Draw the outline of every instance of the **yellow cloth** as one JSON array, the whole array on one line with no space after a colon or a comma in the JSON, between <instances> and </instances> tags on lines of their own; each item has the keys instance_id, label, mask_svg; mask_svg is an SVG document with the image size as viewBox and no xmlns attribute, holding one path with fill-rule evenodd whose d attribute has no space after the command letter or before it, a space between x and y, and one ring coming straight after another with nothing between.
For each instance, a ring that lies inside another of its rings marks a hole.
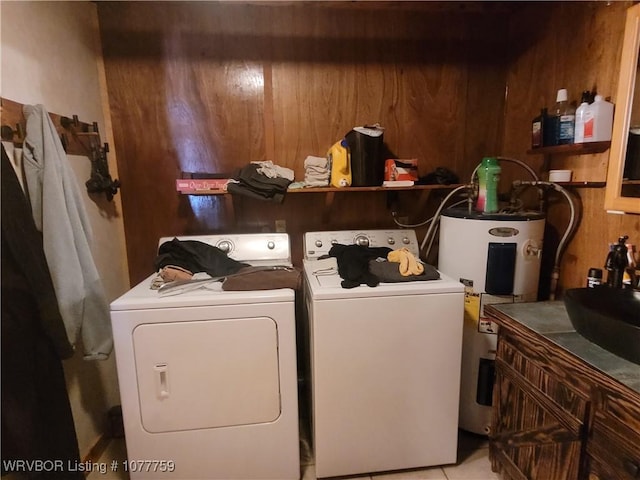
<instances>
[{"instance_id":1,"label":"yellow cloth","mask_svg":"<svg viewBox=\"0 0 640 480\"><path fill-rule=\"evenodd\" d=\"M399 263L399 271L402 276L419 275L424 272L424 268L421 262L419 262L413 254L406 248L403 248L391 251L387 257L387 261Z\"/></svg>"}]
</instances>

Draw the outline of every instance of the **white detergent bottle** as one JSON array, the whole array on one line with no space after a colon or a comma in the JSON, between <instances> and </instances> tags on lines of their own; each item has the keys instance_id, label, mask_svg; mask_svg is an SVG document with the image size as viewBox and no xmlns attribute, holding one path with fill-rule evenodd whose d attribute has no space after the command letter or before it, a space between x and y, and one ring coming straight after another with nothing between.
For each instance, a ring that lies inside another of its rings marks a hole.
<instances>
[{"instance_id":1,"label":"white detergent bottle","mask_svg":"<svg viewBox=\"0 0 640 480\"><path fill-rule=\"evenodd\" d=\"M613 115L614 105L606 100L600 95L596 95L594 103L590 105L586 110L584 120L584 142L595 142L610 141L612 137Z\"/></svg>"},{"instance_id":2,"label":"white detergent bottle","mask_svg":"<svg viewBox=\"0 0 640 480\"><path fill-rule=\"evenodd\" d=\"M574 140L574 143L584 143L584 125L586 113L589 107L589 100L590 92L585 90L582 94L581 104L579 106L576 110L575 115Z\"/></svg>"}]
</instances>

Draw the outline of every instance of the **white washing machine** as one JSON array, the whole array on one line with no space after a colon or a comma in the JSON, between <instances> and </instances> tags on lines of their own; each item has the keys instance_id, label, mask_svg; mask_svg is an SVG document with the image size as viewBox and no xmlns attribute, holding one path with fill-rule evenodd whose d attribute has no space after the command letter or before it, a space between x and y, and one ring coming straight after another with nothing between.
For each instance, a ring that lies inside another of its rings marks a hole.
<instances>
[{"instance_id":1,"label":"white washing machine","mask_svg":"<svg viewBox=\"0 0 640 480\"><path fill-rule=\"evenodd\" d=\"M379 284L375 287L361 286L349 289L342 288L339 273L326 270L326 264L316 259L326 254L334 243L396 248L407 247L417 258L419 248L414 230L370 230L366 231L310 232L304 236L305 316L305 334L308 338L312 436L317 478L456 463L457 453L458 414L462 339L463 285L443 275L439 280Z\"/></svg>"},{"instance_id":2,"label":"white washing machine","mask_svg":"<svg viewBox=\"0 0 640 480\"><path fill-rule=\"evenodd\" d=\"M111 304L111 314L128 458L127 468L132 479L177 479L181 480L212 479L296 479L300 477L299 451L294 290L290 289L243 291L222 291L219 282L199 289L172 296L163 296L149 288L155 273ZM243 234L177 237L181 240L196 240L225 249L231 258L255 265L291 265L289 238L287 234Z\"/></svg>"}]
</instances>

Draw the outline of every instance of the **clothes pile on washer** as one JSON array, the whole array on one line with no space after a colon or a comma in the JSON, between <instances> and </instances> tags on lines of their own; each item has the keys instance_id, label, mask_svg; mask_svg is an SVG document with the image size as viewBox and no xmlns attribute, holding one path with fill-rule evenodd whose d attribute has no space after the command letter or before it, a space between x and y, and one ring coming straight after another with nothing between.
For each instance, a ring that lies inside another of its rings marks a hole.
<instances>
[{"instance_id":1,"label":"clothes pile on washer","mask_svg":"<svg viewBox=\"0 0 640 480\"><path fill-rule=\"evenodd\" d=\"M301 271L297 268L288 265L278 266L254 266L230 258L224 251L217 247L206 243L194 240L180 240L175 238L160 246L155 261L155 265L158 275L154 278L151 288L166 292L176 287L191 283L196 286L196 281L203 285L206 281L221 282L221 288L226 291L241 290L268 290L278 288L284 288L299 289L301 284Z\"/></svg>"},{"instance_id":2,"label":"clothes pile on washer","mask_svg":"<svg viewBox=\"0 0 640 480\"><path fill-rule=\"evenodd\" d=\"M373 287L377 286L380 282L390 283L397 282L435 280L439 279L440 275L435 267L423 263L412 254L408 249L404 248L393 250L387 247L367 247L360 245L352 245L334 244L329 251L328 256L336 259L338 273L343 280L340 285L344 288L353 288L363 284Z\"/></svg>"}]
</instances>

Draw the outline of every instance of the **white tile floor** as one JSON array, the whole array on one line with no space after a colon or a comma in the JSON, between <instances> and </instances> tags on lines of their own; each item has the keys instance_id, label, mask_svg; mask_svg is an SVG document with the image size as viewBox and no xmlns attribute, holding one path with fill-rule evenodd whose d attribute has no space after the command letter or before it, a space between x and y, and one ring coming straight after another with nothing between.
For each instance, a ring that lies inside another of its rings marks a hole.
<instances>
[{"instance_id":1,"label":"white tile floor","mask_svg":"<svg viewBox=\"0 0 640 480\"><path fill-rule=\"evenodd\" d=\"M486 438L459 431L458 463L454 465L402 471L348 477L349 480L487 480L499 480L501 476L492 472L488 456L488 443ZM124 439L114 439L110 443L97 464L107 466L106 474L96 470L88 476L88 480L128 480L129 476L122 470L122 462L126 457L126 449ZM313 462L313 455L303 434L301 442L301 480L315 480L315 466ZM118 465L117 471L112 471L111 465Z\"/></svg>"}]
</instances>

